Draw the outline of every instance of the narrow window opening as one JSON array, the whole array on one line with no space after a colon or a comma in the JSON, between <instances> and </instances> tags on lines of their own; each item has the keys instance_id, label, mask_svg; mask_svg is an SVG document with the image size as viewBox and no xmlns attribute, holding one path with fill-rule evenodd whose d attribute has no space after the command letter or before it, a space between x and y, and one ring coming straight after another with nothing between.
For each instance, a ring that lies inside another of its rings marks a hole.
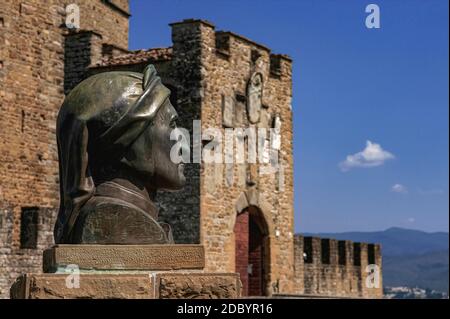
<instances>
[{"instance_id":1,"label":"narrow window opening","mask_svg":"<svg viewBox=\"0 0 450 319\"><path fill-rule=\"evenodd\" d=\"M39 211L37 207L22 207L21 217L20 240L20 249L37 249L38 229L38 213Z\"/></svg>"},{"instance_id":2,"label":"narrow window opening","mask_svg":"<svg viewBox=\"0 0 450 319\"><path fill-rule=\"evenodd\" d=\"M328 239L321 239L321 260L322 264L330 264L330 240Z\"/></svg>"},{"instance_id":3,"label":"narrow window opening","mask_svg":"<svg viewBox=\"0 0 450 319\"><path fill-rule=\"evenodd\" d=\"M338 244L338 261L339 265L346 265L346 245L345 241L339 241Z\"/></svg>"},{"instance_id":4,"label":"narrow window opening","mask_svg":"<svg viewBox=\"0 0 450 319\"><path fill-rule=\"evenodd\" d=\"M304 253L303 255L305 264L306 263L312 263L313 261L313 256L312 241L312 237L305 237L304 240Z\"/></svg>"},{"instance_id":5,"label":"narrow window opening","mask_svg":"<svg viewBox=\"0 0 450 319\"><path fill-rule=\"evenodd\" d=\"M354 266L360 266L361 264L361 244L359 243L353 243L353 262Z\"/></svg>"}]
</instances>

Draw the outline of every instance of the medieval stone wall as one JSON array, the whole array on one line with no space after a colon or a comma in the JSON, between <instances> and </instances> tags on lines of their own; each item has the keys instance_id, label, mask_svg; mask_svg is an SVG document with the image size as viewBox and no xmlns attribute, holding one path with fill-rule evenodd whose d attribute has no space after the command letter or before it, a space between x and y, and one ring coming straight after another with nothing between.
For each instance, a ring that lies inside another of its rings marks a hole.
<instances>
[{"instance_id":1,"label":"medieval stone wall","mask_svg":"<svg viewBox=\"0 0 450 319\"><path fill-rule=\"evenodd\" d=\"M294 243L295 265L295 282L294 293L302 295L311 296L347 297L360 298L382 298L383 294L382 289L382 270L381 249L380 245L313 237L304 237L300 235L295 235ZM378 267L379 277L375 277L366 266L375 265ZM370 278L377 281L379 278L378 287Z\"/></svg>"},{"instance_id":2,"label":"medieval stone wall","mask_svg":"<svg viewBox=\"0 0 450 319\"><path fill-rule=\"evenodd\" d=\"M266 228L264 253L268 263L265 275L266 292L292 292L293 272L293 199L292 160L291 59L285 56L271 54L270 50L241 36L228 32L217 32L211 23L198 20L185 20L172 24L172 52L170 61L147 60L155 65L164 83L171 88L173 103L179 114L179 126L188 129L191 134L191 161L197 156L194 151L197 141L192 138L194 120L201 120L201 131L215 127L223 133L225 128L272 128L276 115L281 122L281 147L279 154L282 170L274 172L264 172L270 165L248 164L208 164L188 163L185 169L187 184L183 190L176 193L158 192L157 203L160 208L160 219L169 222L173 228L175 242L180 243L203 243L206 253L206 270L211 271L235 271L235 237L234 228L236 216L248 207L257 207ZM250 80L256 74L261 74L263 81L263 90L259 120L255 123L249 123L247 105L250 98L247 91ZM90 73L118 70L141 71L146 64L135 60L142 52L136 51L134 55L126 54L123 59L112 59L110 63L101 64L90 69ZM128 57L130 64L124 63Z\"/></svg>"},{"instance_id":3,"label":"medieval stone wall","mask_svg":"<svg viewBox=\"0 0 450 319\"><path fill-rule=\"evenodd\" d=\"M266 227L266 238L265 257L268 262L264 280L266 295L274 292L287 293L292 292L293 273L293 199L292 162L292 122L291 99L292 95L291 72L291 61L288 57L270 54L270 50L241 36L231 33L216 32L214 26L204 21L186 21L181 24L184 28L198 27L201 31L202 87L201 118L203 131L209 128L218 128L225 137L225 128L270 128L276 115L281 121L281 147L279 154L284 176L279 177L279 172L264 172L271 164L235 164L202 164L200 186L201 209L200 220L201 226L200 237L206 251L206 268L211 271L235 271L235 241L234 226L237 214L249 207L256 207ZM256 73L262 76L262 105L256 112L260 117L254 124L248 119L253 111L249 109L250 97L248 93L249 82ZM227 119L225 112L231 114ZM277 62L276 69L273 62Z\"/></svg>"},{"instance_id":4,"label":"medieval stone wall","mask_svg":"<svg viewBox=\"0 0 450 319\"><path fill-rule=\"evenodd\" d=\"M65 8L67 1L59 0L44 1L40 0L2 0L0 6L0 209L0 235L0 297L7 297L11 280L21 272L40 272L42 250L53 243L53 238L49 235L53 227L53 219L59 206L58 163L55 130L57 112L64 98L65 54L70 54L70 50L77 50L79 44L73 42L71 47L65 47L65 36L68 32L64 25L66 17ZM80 10L80 28L100 33L104 41L126 48L128 44L128 1L118 0L113 2L101 1L74 0L69 3L78 3ZM21 218L23 209L38 208L38 245L31 249L21 249ZM48 224L44 231L43 219Z\"/></svg>"},{"instance_id":5,"label":"medieval stone wall","mask_svg":"<svg viewBox=\"0 0 450 319\"><path fill-rule=\"evenodd\" d=\"M0 285L0 297L7 297L10 283L19 273L41 271L42 250L53 244L52 230L59 204L57 149L55 135L56 115L66 93L82 80L93 73L115 70L141 71L149 63L154 63L164 83L172 90L171 99L180 116L179 125L193 133L193 120L201 120L201 129L216 128L225 139L225 129L248 128L280 128L280 146L275 150L279 164L255 163L186 164L187 186L178 193L158 192L157 199L161 220L171 223L176 243L200 243L205 246L206 271L228 272L245 271L245 260L238 257L243 255L254 263L264 263L263 268L254 268L263 273L264 294L312 294L367 297L380 295L381 290L364 290L363 283L364 270L369 257L380 264L379 246L344 242L345 264L339 264L339 242L307 239L311 252L311 262L304 261L305 239L297 236L294 243L292 126L292 61L288 56L272 54L268 48L234 33L217 31L211 23L199 20L186 20L172 24L172 46L151 58L139 59L149 52L128 52L128 0L71 1L80 7L80 30L70 31L64 27L66 3L62 0L42 1L35 0L19 1L5 0L0 7ZM233 151L241 157L248 156L249 135L233 138ZM255 233L245 235L249 225L257 223L264 239L256 238L257 245L252 254L245 246ZM244 211L249 219L245 231L236 226L236 220ZM116 63L97 65L100 60L122 56L127 56ZM191 155L195 158L194 150L207 144L191 140ZM256 289L260 283L254 276L247 281L251 289ZM244 141L245 150L241 152L236 146L236 140ZM356 250L361 264L351 265ZM236 243L240 241L243 246L237 250ZM267 135L263 143L271 143Z\"/></svg>"},{"instance_id":6,"label":"medieval stone wall","mask_svg":"<svg viewBox=\"0 0 450 319\"><path fill-rule=\"evenodd\" d=\"M53 226L55 222L55 210L51 208L25 207L22 210L20 215L29 210L35 211L37 218L26 225L21 224L19 230L22 234L18 248L14 245L12 241L14 233L18 231L14 224L16 218L14 209L11 207L4 207L0 212L0 298L6 298L9 294L9 290L13 281L23 273L29 273L33 272L38 273L42 271L42 251L48 248L53 242ZM37 235L35 239L32 238L33 234Z\"/></svg>"}]
</instances>

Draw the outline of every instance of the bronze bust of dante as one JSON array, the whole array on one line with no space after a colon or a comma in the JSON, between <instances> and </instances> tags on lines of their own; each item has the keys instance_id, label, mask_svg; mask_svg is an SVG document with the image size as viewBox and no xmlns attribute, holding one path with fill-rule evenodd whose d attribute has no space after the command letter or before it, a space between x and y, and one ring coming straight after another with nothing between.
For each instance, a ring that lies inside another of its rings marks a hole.
<instances>
[{"instance_id":1,"label":"bronze bust of dante","mask_svg":"<svg viewBox=\"0 0 450 319\"><path fill-rule=\"evenodd\" d=\"M61 204L55 228L55 242L61 244L164 244L173 243L172 233L169 225L158 221L158 211L153 201L157 189L176 190L184 186L183 164L174 164L170 158L170 151L175 141L170 141L170 133L176 126L177 113L169 100L170 91L161 82L154 67L150 64L143 73L125 72L106 72L91 76L76 86L66 98L59 112L57 124L57 136L59 159Z\"/></svg>"}]
</instances>

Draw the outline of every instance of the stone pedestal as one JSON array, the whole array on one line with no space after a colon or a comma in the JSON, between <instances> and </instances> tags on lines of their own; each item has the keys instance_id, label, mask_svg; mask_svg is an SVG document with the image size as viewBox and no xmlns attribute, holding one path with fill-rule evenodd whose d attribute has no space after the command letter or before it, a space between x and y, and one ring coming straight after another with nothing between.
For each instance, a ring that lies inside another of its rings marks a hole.
<instances>
[{"instance_id":1,"label":"stone pedestal","mask_svg":"<svg viewBox=\"0 0 450 319\"><path fill-rule=\"evenodd\" d=\"M81 271L118 271L122 270L133 271L144 271L149 270L153 271L174 270L202 270L204 267L204 248L200 245L58 245L44 251L43 258L43 270L45 273L64 272L68 265L76 265Z\"/></svg>"},{"instance_id":2,"label":"stone pedestal","mask_svg":"<svg viewBox=\"0 0 450 319\"><path fill-rule=\"evenodd\" d=\"M146 299L189 298L236 298L240 297L241 284L237 273L207 273L203 272L204 262L204 251L202 246L198 245L58 245L45 251L43 262L44 274L22 274L11 287L11 299L52 299L56 298L67 299L85 298Z\"/></svg>"}]
</instances>

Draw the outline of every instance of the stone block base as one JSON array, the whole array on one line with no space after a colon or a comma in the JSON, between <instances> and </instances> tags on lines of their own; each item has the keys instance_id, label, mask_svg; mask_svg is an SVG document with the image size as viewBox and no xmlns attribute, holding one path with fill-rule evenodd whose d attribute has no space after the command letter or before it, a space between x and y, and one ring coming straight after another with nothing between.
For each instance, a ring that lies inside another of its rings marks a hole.
<instances>
[{"instance_id":1,"label":"stone block base","mask_svg":"<svg viewBox=\"0 0 450 319\"><path fill-rule=\"evenodd\" d=\"M27 274L20 276L12 286L10 295L12 299L135 299L156 299L197 298L201 299L230 298L240 298L241 285L238 274L230 273L187 273L162 272L158 273L150 272L151 273L129 274L125 273L115 274L91 274L81 273L78 280L73 274Z\"/></svg>"},{"instance_id":2,"label":"stone block base","mask_svg":"<svg viewBox=\"0 0 450 319\"><path fill-rule=\"evenodd\" d=\"M204 248L200 245L177 244L171 245L84 245L57 245L44 251L43 258L43 269L44 273L65 272L65 268L69 265L74 265L82 271L117 271L121 270L134 271L150 270L155 271L180 270L188 270L203 269L204 265Z\"/></svg>"}]
</instances>

